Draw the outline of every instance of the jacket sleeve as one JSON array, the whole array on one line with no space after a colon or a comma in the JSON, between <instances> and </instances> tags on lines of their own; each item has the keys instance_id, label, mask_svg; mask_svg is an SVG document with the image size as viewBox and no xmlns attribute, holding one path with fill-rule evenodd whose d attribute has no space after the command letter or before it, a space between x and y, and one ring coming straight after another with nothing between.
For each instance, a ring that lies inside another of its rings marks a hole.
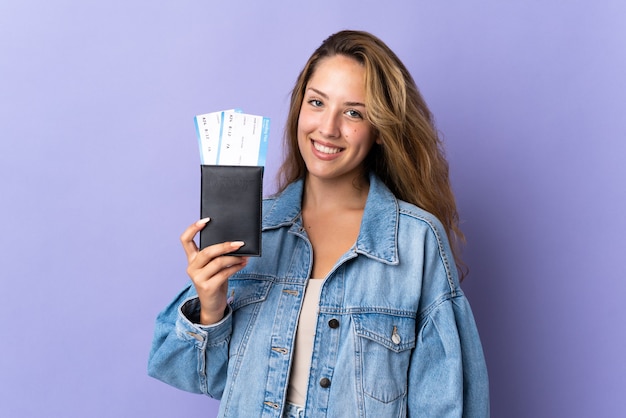
<instances>
[{"instance_id":1,"label":"jacket sleeve","mask_svg":"<svg viewBox=\"0 0 626 418\"><path fill-rule=\"evenodd\" d=\"M487 370L479 337L468 301L461 292L453 296L444 299L430 309L421 322L416 347L413 353L409 373L409 398L408 403L409 417L435 416L441 418L447 417L484 418L489 417L489 394Z\"/></svg>"},{"instance_id":2,"label":"jacket sleeve","mask_svg":"<svg viewBox=\"0 0 626 418\"><path fill-rule=\"evenodd\" d=\"M203 326L196 323L199 316L199 303L194 288L190 285L179 294L157 317L152 345L148 363L148 375L185 391L204 394L216 399L220 399L225 386L228 360L228 348L232 327L232 319L230 307L220 323L209 326Z\"/></svg>"},{"instance_id":3,"label":"jacket sleeve","mask_svg":"<svg viewBox=\"0 0 626 418\"><path fill-rule=\"evenodd\" d=\"M433 220L433 227L424 237L422 250L421 265L417 270L421 273L421 296L416 333L416 343L409 368L408 407L409 417L468 418L486 418L490 415L488 374L480 338L470 305L461 288L449 244L442 227Z\"/></svg>"}]
</instances>

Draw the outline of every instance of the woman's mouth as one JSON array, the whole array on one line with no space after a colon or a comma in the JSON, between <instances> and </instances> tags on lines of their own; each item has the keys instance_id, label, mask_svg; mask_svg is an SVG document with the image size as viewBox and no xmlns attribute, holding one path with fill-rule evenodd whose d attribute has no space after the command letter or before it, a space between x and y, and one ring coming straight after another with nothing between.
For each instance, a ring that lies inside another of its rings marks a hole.
<instances>
[{"instance_id":1,"label":"woman's mouth","mask_svg":"<svg viewBox=\"0 0 626 418\"><path fill-rule=\"evenodd\" d=\"M334 154L338 153L342 151L342 148L332 147L327 146L320 144L316 141L312 141L314 148L318 151L325 154Z\"/></svg>"}]
</instances>

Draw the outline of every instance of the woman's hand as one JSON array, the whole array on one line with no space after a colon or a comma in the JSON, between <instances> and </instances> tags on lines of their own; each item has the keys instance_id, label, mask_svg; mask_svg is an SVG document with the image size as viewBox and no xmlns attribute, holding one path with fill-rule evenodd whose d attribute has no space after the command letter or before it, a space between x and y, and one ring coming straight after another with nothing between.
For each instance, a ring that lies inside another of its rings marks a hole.
<instances>
[{"instance_id":1,"label":"woman's hand","mask_svg":"<svg viewBox=\"0 0 626 418\"><path fill-rule=\"evenodd\" d=\"M194 237L209 222L209 218L205 218L189 226L181 235L180 239L188 260L187 273L194 284L199 298L201 308L200 313L200 324L207 325L217 323L223 318L227 303L227 296L228 278L245 267L248 261L248 257L230 256L225 255L238 249L245 244L241 241L221 243L209 246L200 251L194 241Z\"/></svg>"}]
</instances>

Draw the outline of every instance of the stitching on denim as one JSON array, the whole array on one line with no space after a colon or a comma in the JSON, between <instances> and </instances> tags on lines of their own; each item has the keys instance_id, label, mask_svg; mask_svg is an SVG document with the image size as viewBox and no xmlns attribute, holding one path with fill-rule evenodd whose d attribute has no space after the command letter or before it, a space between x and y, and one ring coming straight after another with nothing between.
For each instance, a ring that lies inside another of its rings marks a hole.
<instances>
[{"instance_id":1,"label":"stitching on denim","mask_svg":"<svg viewBox=\"0 0 626 418\"><path fill-rule=\"evenodd\" d=\"M457 291L454 282L451 266L445 251L444 250L443 240L441 235L433 220L425 216L410 212L406 209L401 208L400 213L414 218L420 220L428 225L430 230L432 231L436 239L437 243L439 256L443 263L446 274L446 276L450 290L453 296L455 296Z\"/></svg>"}]
</instances>

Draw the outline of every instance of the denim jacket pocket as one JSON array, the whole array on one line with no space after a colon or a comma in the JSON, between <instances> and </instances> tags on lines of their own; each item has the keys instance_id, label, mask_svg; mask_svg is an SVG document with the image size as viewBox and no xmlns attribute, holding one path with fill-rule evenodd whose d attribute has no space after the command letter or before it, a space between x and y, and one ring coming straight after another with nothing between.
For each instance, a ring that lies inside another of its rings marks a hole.
<instances>
[{"instance_id":1,"label":"denim jacket pocket","mask_svg":"<svg viewBox=\"0 0 626 418\"><path fill-rule=\"evenodd\" d=\"M266 277L253 275L238 275L229 279L228 298L228 302L231 308L233 317L233 325L229 348L229 357L240 355L245 352L245 347L248 343L250 334L250 329L254 327L257 318L263 301L267 299L272 283L272 281ZM232 364L239 364L235 362Z\"/></svg>"},{"instance_id":2,"label":"denim jacket pocket","mask_svg":"<svg viewBox=\"0 0 626 418\"><path fill-rule=\"evenodd\" d=\"M237 276L229 279L228 288L228 301L232 310L235 311L247 305L265 300L269 291L272 282L266 278L255 276Z\"/></svg>"},{"instance_id":3,"label":"denim jacket pocket","mask_svg":"<svg viewBox=\"0 0 626 418\"><path fill-rule=\"evenodd\" d=\"M353 314L356 335L357 373L357 377L362 383L364 393L370 397L384 403L392 402L402 397L407 393L408 372L411 353L416 344L416 321L414 317L402 314L373 312Z\"/></svg>"}]
</instances>

